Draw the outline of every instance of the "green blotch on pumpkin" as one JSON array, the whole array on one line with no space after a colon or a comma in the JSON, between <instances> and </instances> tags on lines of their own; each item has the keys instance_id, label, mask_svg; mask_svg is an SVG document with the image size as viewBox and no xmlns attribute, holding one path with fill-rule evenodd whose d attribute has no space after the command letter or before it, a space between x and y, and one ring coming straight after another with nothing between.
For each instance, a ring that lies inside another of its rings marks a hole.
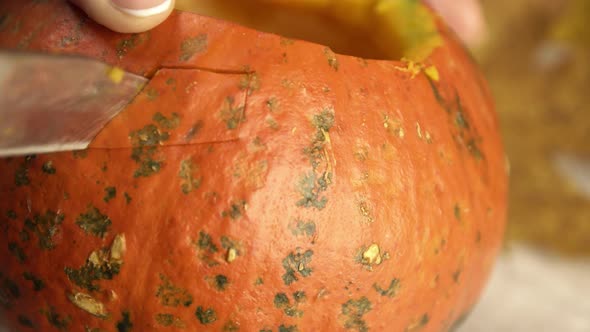
<instances>
[{"instance_id":1,"label":"green blotch on pumpkin","mask_svg":"<svg viewBox=\"0 0 590 332\"><path fill-rule=\"evenodd\" d=\"M32 320L27 317L23 315L18 315L17 318L19 324L24 327L30 328L34 328L35 326L32 321Z\"/></svg>"},{"instance_id":2,"label":"green blotch on pumpkin","mask_svg":"<svg viewBox=\"0 0 590 332\"><path fill-rule=\"evenodd\" d=\"M467 142L466 146L471 155L477 160L483 160L484 156L479 147L478 141L475 140L475 139L471 139Z\"/></svg>"},{"instance_id":3,"label":"green blotch on pumpkin","mask_svg":"<svg viewBox=\"0 0 590 332\"><path fill-rule=\"evenodd\" d=\"M221 244L222 248L226 250L226 260L229 264L239 256L242 254L238 248L240 247L239 243L232 239L227 236L222 236L220 240L221 240Z\"/></svg>"},{"instance_id":4,"label":"green blotch on pumpkin","mask_svg":"<svg viewBox=\"0 0 590 332\"><path fill-rule=\"evenodd\" d=\"M160 275L160 279L162 283L160 284L156 293L156 297L160 298L160 303L165 306L173 307L177 307L181 305L186 307L190 306L193 302L193 297L186 289L179 287L175 285L164 275Z\"/></svg>"},{"instance_id":5,"label":"green blotch on pumpkin","mask_svg":"<svg viewBox=\"0 0 590 332\"><path fill-rule=\"evenodd\" d=\"M454 214L455 218L459 221L461 220L461 209L458 203L457 202L454 206Z\"/></svg>"},{"instance_id":6,"label":"green blotch on pumpkin","mask_svg":"<svg viewBox=\"0 0 590 332\"><path fill-rule=\"evenodd\" d=\"M21 293L19 288L17 284L12 280L3 276L0 272L0 305L9 310L12 306L14 301L20 298Z\"/></svg>"},{"instance_id":7,"label":"green blotch on pumpkin","mask_svg":"<svg viewBox=\"0 0 590 332\"><path fill-rule=\"evenodd\" d=\"M179 318L171 314L163 313L157 313L155 317L156 322L161 325L167 327L172 327L172 326L181 328L185 327L185 325L183 321Z\"/></svg>"},{"instance_id":8,"label":"green blotch on pumpkin","mask_svg":"<svg viewBox=\"0 0 590 332\"><path fill-rule=\"evenodd\" d=\"M147 91L145 93L149 101L153 101L156 100L159 96L159 91L152 87L149 88L145 90Z\"/></svg>"},{"instance_id":9,"label":"green blotch on pumpkin","mask_svg":"<svg viewBox=\"0 0 590 332\"><path fill-rule=\"evenodd\" d=\"M56 169L54 166L52 161L46 161L42 166L42 170L44 173L52 175L56 173Z\"/></svg>"},{"instance_id":10,"label":"green blotch on pumpkin","mask_svg":"<svg viewBox=\"0 0 590 332\"><path fill-rule=\"evenodd\" d=\"M335 118L333 109L329 108L325 108L320 114L313 115L312 123L320 132L317 133L318 139L323 141L325 139L321 132L327 132L331 129L334 124Z\"/></svg>"},{"instance_id":11,"label":"green blotch on pumpkin","mask_svg":"<svg viewBox=\"0 0 590 332\"><path fill-rule=\"evenodd\" d=\"M115 198L117 193L116 188L112 186L111 186L104 188L105 194L103 198L103 201L107 203L111 200Z\"/></svg>"},{"instance_id":12,"label":"green blotch on pumpkin","mask_svg":"<svg viewBox=\"0 0 590 332\"><path fill-rule=\"evenodd\" d=\"M429 323L430 319L428 315L429 314L423 314L420 318L405 329L405 332L412 332L420 330L426 326Z\"/></svg>"},{"instance_id":13,"label":"green blotch on pumpkin","mask_svg":"<svg viewBox=\"0 0 590 332\"><path fill-rule=\"evenodd\" d=\"M75 159L83 159L87 157L88 155L88 151L86 150L76 150L78 151L73 151L72 154Z\"/></svg>"},{"instance_id":14,"label":"green blotch on pumpkin","mask_svg":"<svg viewBox=\"0 0 590 332\"><path fill-rule=\"evenodd\" d=\"M91 205L87 209L85 213L80 214L76 220L76 224L88 234L91 234L98 237L103 238L108 231L112 223L110 219L107 215L101 213L99 209Z\"/></svg>"},{"instance_id":15,"label":"green blotch on pumpkin","mask_svg":"<svg viewBox=\"0 0 590 332\"><path fill-rule=\"evenodd\" d=\"M221 239L220 238L222 248L228 250L234 248L232 249L236 249L238 247L238 243L234 240L230 238L227 236L222 236Z\"/></svg>"},{"instance_id":16,"label":"green blotch on pumpkin","mask_svg":"<svg viewBox=\"0 0 590 332\"><path fill-rule=\"evenodd\" d=\"M282 325L279 326L278 332L297 332L299 331L297 327L297 325L293 325L287 326L282 324Z\"/></svg>"},{"instance_id":17,"label":"green blotch on pumpkin","mask_svg":"<svg viewBox=\"0 0 590 332\"><path fill-rule=\"evenodd\" d=\"M181 160L180 169L178 173L178 177L183 180L181 184L181 190L184 194L188 194L193 191L199 188L202 181L202 177L195 177L194 173L198 171L198 166L193 163L191 159L186 159L182 161Z\"/></svg>"},{"instance_id":18,"label":"green blotch on pumpkin","mask_svg":"<svg viewBox=\"0 0 590 332\"><path fill-rule=\"evenodd\" d=\"M133 327L133 322L132 324L130 313L127 311L122 311L122 319L117 322L116 325L117 332L131 332Z\"/></svg>"},{"instance_id":19,"label":"green blotch on pumpkin","mask_svg":"<svg viewBox=\"0 0 590 332\"><path fill-rule=\"evenodd\" d=\"M279 105L279 101L278 98L274 97L270 97L266 102L266 105L270 112L274 112L277 111Z\"/></svg>"},{"instance_id":20,"label":"green blotch on pumpkin","mask_svg":"<svg viewBox=\"0 0 590 332\"><path fill-rule=\"evenodd\" d=\"M200 34L196 36L188 38L182 41L180 45L180 53L179 60L185 62L189 60L196 54L205 51L207 47L208 42L208 38L206 34Z\"/></svg>"},{"instance_id":21,"label":"green blotch on pumpkin","mask_svg":"<svg viewBox=\"0 0 590 332\"><path fill-rule=\"evenodd\" d=\"M470 129L469 124L462 110L462 108L460 108L456 113L455 119L455 123L459 128L466 129Z\"/></svg>"},{"instance_id":22,"label":"green blotch on pumpkin","mask_svg":"<svg viewBox=\"0 0 590 332\"><path fill-rule=\"evenodd\" d=\"M171 314L166 314L158 313L157 315L156 313L155 319L158 323L159 324L163 326L172 326L174 321L175 316Z\"/></svg>"},{"instance_id":23,"label":"green blotch on pumpkin","mask_svg":"<svg viewBox=\"0 0 590 332\"><path fill-rule=\"evenodd\" d=\"M149 39L149 31L148 33L134 34L130 35L130 36L125 38L118 42L115 48L115 51L118 58L122 58L135 48L140 44Z\"/></svg>"},{"instance_id":24,"label":"green blotch on pumpkin","mask_svg":"<svg viewBox=\"0 0 590 332\"><path fill-rule=\"evenodd\" d=\"M295 225L291 230L293 235L298 236L306 236L311 237L315 235L316 231L316 223L313 221L307 221L297 220L296 224Z\"/></svg>"},{"instance_id":25,"label":"green blotch on pumpkin","mask_svg":"<svg viewBox=\"0 0 590 332\"><path fill-rule=\"evenodd\" d=\"M157 149L153 146L149 147L143 148L134 148L132 154L132 159L136 161L139 165L139 167L134 173L134 177L148 177L156 173L158 173L163 165L162 161L157 161L153 159L153 157Z\"/></svg>"},{"instance_id":26,"label":"green blotch on pumpkin","mask_svg":"<svg viewBox=\"0 0 590 332\"><path fill-rule=\"evenodd\" d=\"M27 259L27 257L23 249L15 242L9 242L8 245L9 252L21 263L25 262Z\"/></svg>"},{"instance_id":27,"label":"green blotch on pumpkin","mask_svg":"<svg viewBox=\"0 0 590 332\"><path fill-rule=\"evenodd\" d=\"M245 211L246 201L242 200L238 202L232 202L229 209L223 211L222 213L222 217L228 217L234 220L241 218L243 214Z\"/></svg>"},{"instance_id":28,"label":"green blotch on pumpkin","mask_svg":"<svg viewBox=\"0 0 590 332\"><path fill-rule=\"evenodd\" d=\"M293 293L293 297L296 303L302 302L306 300L306 295L304 291L297 291Z\"/></svg>"},{"instance_id":29,"label":"green blotch on pumpkin","mask_svg":"<svg viewBox=\"0 0 590 332\"><path fill-rule=\"evenodd\" d=\"M297 206L308 207L313 207L319 210L323 209L327 203L327 198L320 195L325 191L332 182L332 175L330 162L327 156L325 144L329 143L329 131L335 123L334 112L332 108L326 108L321 113L314 115L311 121L316 130L315 134L310 145L304 149L304 153L309 158L313 171L304 175L299 181L298 186L299 191L303 197L297 202Z\"/></svg>"},{"instance_id":30,"label":"green blotch on pumpkin","mask_svg":"<svg viewBox=\"0 0 590 332\"><path fill-rule=\"evenodd\" d=\"M19 239L23 242L28 242L30 238L30 233L25 230L21 230L19 233Z\"/></svg>"},{"instance_id":31,"label":"green blotch on pumpkin","mask_svg":"<svg viewBox=\"0 0 590 332\"><path fill-rule=\"evenodd\" d=\"M324 48L324 54L327 60L330 67L336 71L338 71L339 67L339 63L336 55L329 47L325 47L327 48Z\"/></svg>"},{"instance_id":32,"label":"green blotch on pumpkin","mask_svg":"<svg viewBox=\"0 0 590 332\"><path fill-rule=\"evenodd\" d=\"M132 197L126 192L125 191L124 196L126 204L130 204L132 200Z\"/></svg>"},{"instance_id":33,"label":"green blotch on pumpkin","mask_svg":"<svg viewBox=\"0 0 590 332\"><path fill-rule=\"evenodd\" d=\"M322 175L322 177L318 178L315 173L311 172L312 173L305 174L300 180L298 185L298 189L302 197L296 204L297 206L309 208L312 207L318 210L324 209L326 205L328 200L326 196L321 196L323 191L327 190L327 184L331 179L331 173L325 173L325 174L329 180L327 182Z\"/></svg>"},{"instance_id":34,"label":"green blotch on pumpkin","mask_svg":"<svg viewBox=\"0 0 590 332\"><path fill-rule=\"evenodd\" d=\"M56 234L65 217L65 215L49 210L44 214L37 214L31 219L29 218L25 219L25 228L37 235L40 248L46 250L50 250L54 248L53 238Z\"/></svg>"},{"instance_id":35,"label":"green blotch on pumpkin","mask_svg":"<svg viewBox=\"0 0 590 332\"><path fill-rule=\"evenodd\" d=\"M71 29L70 33L71 34L63 37L60 42L60 47L63 48L78 46L82 38L81 33L82 35L82 27L84 27L89 18L81 17L73 29ZM42 0L38 0L35 2L47 2Z\"/></svg>"},{"instance_id":36,"label":"green blotch on pumpkin","mask_svg":"<svg viewBox=\"0 0 590 332\"><path fill-rule=\"evenodd\" d=\"M75 284L90 291L97 291L101 288L94 282L103 279L110 280L120 272L120 265L103 265L95 266L91 264L87 264L78 269L73 269L67 266L64 270L69 279Z\"/></svg>"},{"instance_id":37,"label":"green blotch on pumpkin","mask_svg":"<svg viewBox=\"0 0 590 332\"><path fill-rule=\"evenodd\" d=\"M468 119L463 109L459 95L455 93L455 101L447 101L440 92L436 83L431 79L427 77L435 98L439 104L449 115L454 116L454 119L452 120L459 129L459 133L456 135L455 140L466 147L469 153L477 160L483 160L484 156L479 146L479 141L474 138L478 134L470 132L472 128L469 123Z\"/></svg>"},{"instance_id":38,"label":"green blotch on pumpkin","mask_svg":"<svg viewBox=\"0 0 590 332\"><path fill-rule=\"evenodd\" d=\"M374 290L382 296L390 297L391 298L395 297L400 287L400 283L399 279L393 278L390 283L388 287L385 289L381 288L377 283L374 283L373 286Z\"/></svg>"},{"instance_id":39,"label":"green blotch on pumpkin","mask_svg":"<svg viewBox=\"0 0 590 332\"><path fill-rule=\"evenodd\" d=\"M276 293L275 297L273 302L276 308L283 310L283 311L287 316L294 317L300 317L303 315L303 311L299 310L298 310L296 305L291 305L290 301L288 297L285 293Z\"/></svg>"},{"instance_id":40,"label":"green blotch on pumpkin","mask_svg":"<svg viewBox=\"0 0 590 332\"><path fill-rule=\"evenodd\" d=\"M193 242L198 252L198 256L203 262L209 266L214 266L220 264L214 259L213 254L219 251L218 247L214 244L210 235L200 230L198 240L194 241Z\"/></svg>"},{"instance_id":41,"label":"green blotch on pumpkin","mask_svg":"<svg viewBox=\"0 0 590 332\"><path fill-rule=\"evenodd\" d=\"M184 141L189 141L193 139L201 130L203 128L204 124L202 120L198 120L188 131L185 135L184 139L186 140Z\"/></svg>"},{"instance_id":42,"label":"green blotch on pumpkin","mask_svg":"<svg viewBox=\"0 0 590 332\"><path fill-rule=\"evenodd\" d=\"M247 72L246 74L242 75L242 77L239 83L239 88L242 90L247 90L249 94L260 89L260 80L258 74L254 72ZM251 69L247 68L244 68L245 71L249 71Z\"/></svg>"},{"instance_id":43,"label":"green blotch on pumpkin","mask_svg":"<svg viewBox=\"0 0 590 332\"><path fill-rule=\"evenodd\" d=\"M269 127L274 130L278 130L279 129L279 125L277 121L272 116L268 116L266 119L266 122Z\"/></svg>"},{"instance_id":44,"label":"green blotch on pumpkin","mask_svg":"<svg viewBox=\"0 0 590 332\"><path fill-rule=\"evenodd\" d=\"M437 102L445 111L449 112L448 107L447 107L445 98L442 95L439 90L436 82L427 75L425 75L428 81L434 96Z\"/></svg>"},{"instance_id":45,"label":"green blotch on pumpkin","mask_svg":"<svg viewBox=\"0 0 590 332\"><path fill-rule=\"evenodd\" d=\"M155 122L162 128L170 130L175 129L180 125L180 119L181 119L179 114L174 112L168 117L164 116L161 112L156 112L152 118L153 121Z\"/></svg>"},{"instance_id":46,"label":"green blotch on pumpkin","mask_svg":"<svg viewBox=\"0 0 590 332\"><path fill-rule=\"evenodd\" d=\"M232 95L228 97L226 97L222 108L220 112L220 117L226 124L227 129L236 129L240 123L245 122L244 106L240 105L236 106L235 103L235 99Z\"/></svg>"},{"instance_id":47,"label":"green blotch on pumpkin","mask_svg":"<svg viewBox=\"0 0 590 332\"><path fill-rule=\"evenodd\" d=\"M366 314L372 309L372 303L364 296L356 300L351 299L342 305L341 312L346 318L344 323L344 327L348 330L356 331L361 332L368 332L369 328L363 317Z\"/></svg>"},{"instance_id":48,"label":"green blotch on pumpkin","mask_svg":"<svg viewBox=\"0 0 590 332\"><path fill-rule=\"evenodd\" d=\"M476 160L481 160L485 158L479 147L480 139L476 139L477 133L470 132L470 126L466 116L463 110L460 98L458 94L456 94L454 103L450 106L448 112L452 111L455 112L455 123L460 130L458 137L458 141L465 145L465 146L469 152Z\"/></svg>"},{"instance_id":49,"label":"green blotch on pumpkin","mask_svg":"<svg viewBox=\"0 0 590 332\"><path fill-rule=\"evenodd\" d=\"M225 275L219 274L214 277L214 281L216 289L222 291L224 291L228 285L229 284L229 280L228 279Z\"/></svg>"},{"instance_id":50,"label":"green blotch on pumpkin","mask_svg":"<svg viewBox=\"0 0 590 332\"><path fill-rule=\"evenodd\" d=\"M298 249L294 252L289 253L286 258L283 259L282 264L286 274L283 274L282 279L286 285L290 285L294 282L299 280L298 275L305 277L309 277L312 273L313 269L308 266L311 262L313 254L313 251L309 249L304 252Z\"/></svg>"},{"instance_id":51,"label":"green blotch on pumpkin","mask_svg":"<svg viewBox=\"0 0 590 332\"><path fill-rule=\"evenodd\" d=\"M164 162L154 159L157 151L157 146L168 140L170 136L168 132L162 132L155 124L149 124L138 130L131 132L129 136L133 147L131 157L138 165L139 167L134 173L134 177L148 177L160 171L161 168Z\"/></svg>"},{"instance_id":52,"label":"green blotch on pumpkin","mask_svg":"<svg viewBox=\"0 0 590 332\"><path fill-rule=\"evenodd\" d=\"M198 246L201 250L208 251L211 253L217 252L218 250L217 246L214 244L210 235L202 231L199 232L199 236L198 243L197 241Z\"/></svg>"},{"instance_id":53,"label":"green blotch on pumpkin","mask_svg":"<svg viewBox=\"0 0 590 332\"><path fill-rule=\"evenodd\" d=\"M0 15L0 31L2 31L5 27L5 23L8 22L9 16L9 15L5 13Z\"/></svg>"},{"instance_id":54,"label":"green blotch on pumpkin","mask_svg":"<svg viewBox=\"0 0 590 332\"><path fill-rule=\"evenodd\" d=\"M45 284L44 281L35 276L33 273L29 272L24 272L22 277L26 280L31 282L33 287L33 290L36 292L43 290L45 288Z\"/></svg>"},{"instance_id":55,"label":"green blotch on pumpkin","mask_svg":"<svg viewBox=\"0 0 590 332\"><path fill-rule=\"evenodd\" d=\"M30 185L30 179L28 176L28 171L29 171L27 166L23 164L18 167L15 173L14 180L15 178L15 185L20 187L21 186L26 186Z\"/></svg>"},{"instance_id":56,"label":"green blotch on pumpkin","mask_svg":"<svg viewBox=\"0 0 590 332\"><path fill-rule=\"evenodd\" d=\"M42 311L44 314L48 322L59 331L68 331L71 322L71 318L68 314L67 316L63 317L59 314L53 306L51 306L47 309Z\"/></svg>"},{"instance_id":57,"label":"green blotch on pumpkin","mask_svg":"<svg viewBox=\"0 0 590 332\"><path fill-rule=\"evenodd\" d=\"M446 100L445 103L446 107L446 111L450 114L454 114L455 118L454 119L455 125L461 130L465 129L469 129L469 124L467 119L463 110L463 106L461 100L461 98L455 89L454 94L454 98L451 100Z\"/></svg>"},{"instance_id":58,"label":"green blotch on pumpkin","mask_svg":"<svg viewBox=\"0 0 590 332\"><path fill-rule=\"evenodd\" d=\"M104 248L97 252L94 252L84 265L77 269L65 266L64 271L70 281L78 286L88 290L89 291L98 291L100 288L96 281L103 280L111 280L120 273L122 262L108 259L110 255L110 248Z\"/></svg>"},{"instance_id":59,"label":"green blotch on pumpkin","mask_svg":"<svg viewBox=\"0 0 590 332\"><path fill-rule=\"evenodd\" d=\"M195 314L200 323L204 325L210 324L216 321L217 317L215 311L211 308L207 308L206 310L203 306L198 306L195 312Z\"/></svg>"},{"instance_id":60,"label":"green blotch on pumpkin","mask_svg":"<svg viewBox=\"0 0 590 332\"><path fill-rule=\"evenodd\" d=\"M290 303L288 302L290 302L286 294L284 293L277 293L275 296L274 300L273 302L276 308L283 308L289 305Z\"/></svg>"},{"instance_id":61,"label":"green blotch on pumpkin","mask_svg":"<svg viewBox=\"0 0 590 332\"><path fill-rule=\"evenodd\" d=\"M13 210L8 210L6 213L6 217L12 220L16 220L17 219L17 215L15 211Z\"/></svg>"}]
</instances>

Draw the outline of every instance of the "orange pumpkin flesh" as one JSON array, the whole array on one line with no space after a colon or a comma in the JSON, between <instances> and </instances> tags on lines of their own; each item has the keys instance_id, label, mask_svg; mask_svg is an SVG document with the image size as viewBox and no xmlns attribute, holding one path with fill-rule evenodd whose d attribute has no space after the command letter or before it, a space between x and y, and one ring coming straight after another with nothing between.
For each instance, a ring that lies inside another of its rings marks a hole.
<instances>
[{"instance_id":1,"label":"orange pumpkin flesh","mask_svg":"<svg viewBox=\"0 0 590 332\"><path fill-rule=\"evenodd\" d=\"M287 39L200 15L178 12L155 30L137 35L119 35L100 27L60 0L0 3L0 46L56 53L84 54L152 78L135 100L98 135L88 150L0 160L0 304L6 320L14 330L118 331L447 331L474 305L490 271L501 242L505 219L507 178L496 119L487 87L463 48L438 21L440 45L419 63L366 59L336 54L325 46Z\"/></svg>"}]
</instances>

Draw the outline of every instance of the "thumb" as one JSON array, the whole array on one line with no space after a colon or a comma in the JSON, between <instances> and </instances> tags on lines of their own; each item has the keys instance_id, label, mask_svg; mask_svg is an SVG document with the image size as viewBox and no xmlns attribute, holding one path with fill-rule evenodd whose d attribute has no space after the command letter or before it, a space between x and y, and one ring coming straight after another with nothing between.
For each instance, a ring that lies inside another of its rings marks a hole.
<instances>
[{"instance_id":1,"label":"thumb","mask_svg":"<svg viewBox=\"0 0 590 332\"><path fill-rule=\"evenodd\" d=\"M133 33L146 31L156 26L164 21L170 14L174 8L174 0L70 0L88 14L88 16L97 22L114 31L125 33Z\"/></svg>"}]
</instances>

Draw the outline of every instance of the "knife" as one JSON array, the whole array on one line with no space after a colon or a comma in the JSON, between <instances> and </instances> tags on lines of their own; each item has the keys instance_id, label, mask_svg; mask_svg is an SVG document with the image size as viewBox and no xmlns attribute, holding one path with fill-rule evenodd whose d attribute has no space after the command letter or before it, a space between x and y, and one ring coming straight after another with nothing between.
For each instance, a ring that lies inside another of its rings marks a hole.
<instances>
[{"instance_id":1,"label":"knife","mask_svg":"<svg viewBox=\"0 0 590 332\"><path fill-rule=\"evenodd\" d=\"M104 126L130 103L146 83L148 79L95 60L78 56L20 52L0 50L0 157L34 154L85 149Z\"/></svg>"}]
</instances>

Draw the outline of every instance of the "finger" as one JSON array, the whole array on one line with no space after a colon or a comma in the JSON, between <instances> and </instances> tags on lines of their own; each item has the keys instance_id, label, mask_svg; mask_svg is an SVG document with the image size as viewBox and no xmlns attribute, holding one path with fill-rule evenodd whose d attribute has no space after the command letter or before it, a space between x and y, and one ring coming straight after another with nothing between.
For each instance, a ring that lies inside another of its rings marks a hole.
<instances>
[{"instance_id":1,"label":"finger","mask_svg":"<svg viewBox=\"0 0 590 332\"><path fill-rule=\"evenodd\" d=\"M118 32L129 33L133 33L146 31L156 26L164 21L170 14L174 8L174 0L70 0L87 13L92 19L110 29Z\"/></svg>"},{"instance_id":2,"label":"finger","mask_svg":"<svg viewBox=\"0 0 590 332\"><path fill-rule=\"evenodd\" d=\"M479 0L426 0L447 22L454 31L463 41L469 45L477 44L484 39L486 31L485 21Z\"/></svg>"}]
</instances>

